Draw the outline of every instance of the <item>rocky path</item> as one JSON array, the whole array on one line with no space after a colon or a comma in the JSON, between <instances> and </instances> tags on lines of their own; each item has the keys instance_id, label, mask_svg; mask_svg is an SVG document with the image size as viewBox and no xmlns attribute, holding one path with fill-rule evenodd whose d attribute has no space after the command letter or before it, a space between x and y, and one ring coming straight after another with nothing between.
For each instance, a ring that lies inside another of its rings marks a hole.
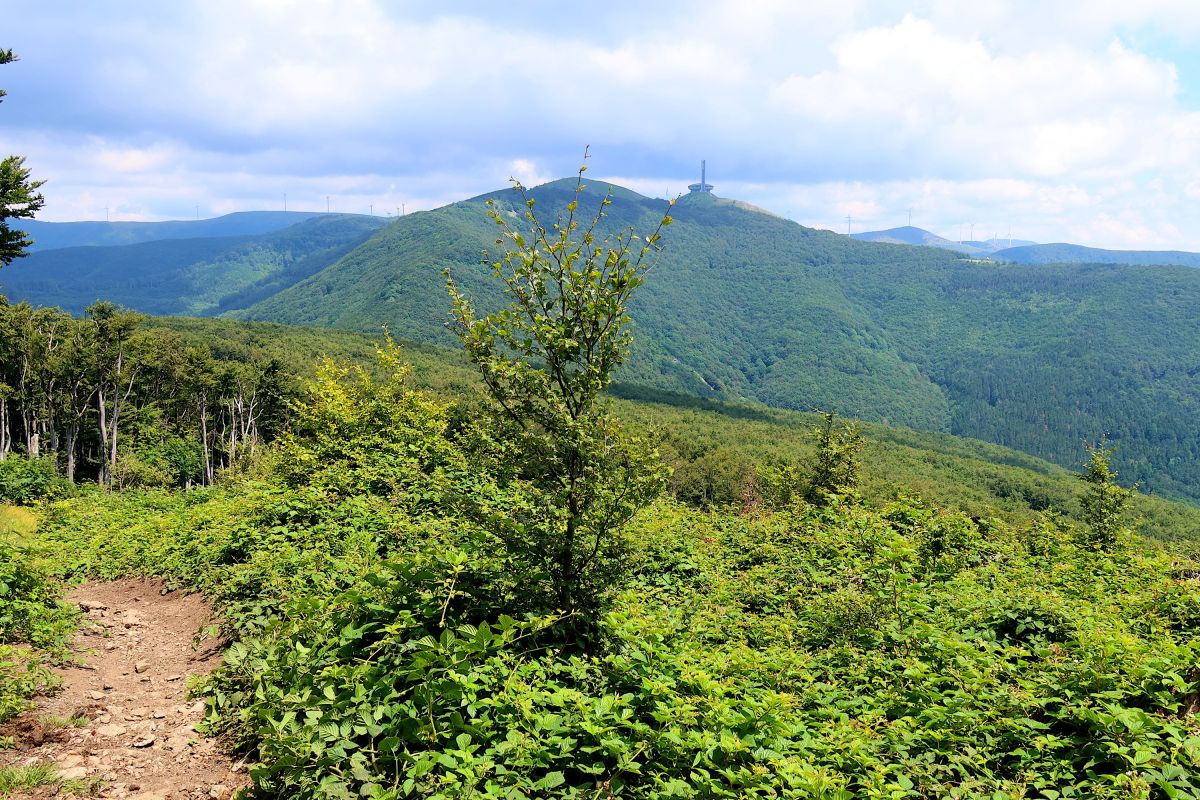
<instances>
[{"instance_id":1,"label":"rocky path","mask_svg":"<svg viewBox=\"0 0 1200 800\"><path fill-rule=\"evenodd\" d=\"M63 691L39 701L38 708L13 721L1 733L15 737L15 748L0 751L0 767L52 763L77 794L108 798L141 798L145 800L195 800L199 798L226 798L248 783L245 766L224 756L214 741L202 737L193 730L203 717L203 702L188 700L188 677L209 673L221 660L213 645L194 647L196 634L209 622L209 610L199 595L162 594L159 581L127 580L118 582L85 584L73 590L69 598L86 611L73 645L81 665L62 669ZM14 797L40 798L63 796L56 786L18 792Z\"/></svg>"}]
</instances>

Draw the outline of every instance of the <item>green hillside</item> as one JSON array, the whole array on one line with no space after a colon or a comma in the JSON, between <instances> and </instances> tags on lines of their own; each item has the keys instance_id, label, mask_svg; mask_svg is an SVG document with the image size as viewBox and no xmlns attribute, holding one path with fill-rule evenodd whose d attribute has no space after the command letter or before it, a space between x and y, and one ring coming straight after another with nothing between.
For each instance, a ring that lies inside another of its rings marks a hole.
<instances>
[{"instance_id":1,"label":"green hillside","mask_svg":"<svg viewBox=\"0 0 1200 800\"><path fill-rule=\"evenodd\" d=\"M1200 274L1184 268L1041 266L975 263L940 249L869 243L802 226L739 203L706 195L687 195L677 204L664 258L632 306L638 341L623 380L660 389L729 400L750 399L786 409L834 408L849 416L994 441L1063 465L1075 465L1082 442L1108 434L1118 446L1117 463L1125 476L1152 492L1200 500L1200 388L1193 379L1200 366ZM238 316L369 331L386 324L398 335L422 341L450 343L442 269L452 269L463 287L486 305L497 297L479 257L493 236L481 206L486 196L401 218L337 263L252 307ZM663 204L618 188L609 223L647 228ZM569 187L557 181L534 190L539 204L561 207ZM584 201L596 203L604 186L593 186ZM511 192L490 195L511 204Z\"/></svg>"},{"instance_id":2,"label":"green hillside","mask_svg":"<svg viewBox=\"0 0 1200 800\"><path fill-rule=\"evenodd\" d=\"M77 314L99 298L152 314L212 314L249 305L325 267L356 247L386 223L384 219L357 215L317 215L279 230L251 235L164 239L120 246L69 247L37 251L9 266L0 276L0 289L13 300L26 300L36 305L59 306Z\"/></svg>"},{"instance_id":3,"label":"green hillside","mask_svg":"<svg viewBox=\"0 0 1200 800\"><path fill-rule=\"evenodd\" d=\"M939 388L901 359L883 338L883 331L848 301L831 266L849 261L848 253L905 253L909 259L930 258L956 264L954 257L939 251L899 247L875 249L826 232L811 230L745 205L707 195L684 196L675 212L667 253L633 307L639 342L626 377L646 385L727 399L753 399L789 408L835 407L848 414L933 430L949 428L949 408ZM340 262L236 316L373 331L386 324L405 338L450 344L445 326L449 305L441 272L451 268L465 290L478 296L484 306L498 298L487 267L480 264L480 254L492 241L480 198L403 218ZM664 204L620 189L608 220L613 227L644 226ZM562 205L569 187L558 181L537 189L538 202ZM837 340L832 350L809 335L816 329ZM598 203L602 185L584 198ZM508 192L493 195L511 203Z\"/></svg>"},{"instance_id":4,"label":"green hillside","mask_svg":"<svg viewBox=\"0 0 1200 800\"><path fill-rule=\"evenodd\" d=\"M136 323L124 361L136 379L125 414L121 445L136 485L138 463L171 464L171 474L187 476L203 434L196 409L208 407L210 427L237 410L231 405L243 386L260 386L265 415L258 422L265 436L287 424L288 409L323 358L376 371L381 336L328 329L218 319L150 317ZM743 505L748 497L768 491L773 474L805 463L815 451L811 431L822 421L818 415L751 404L728 403L623 383L611 391L615 412L654 442L673 473L669 492L682 503L708 508ZM1084 455L1082 447L1071 461L1069 470L1003 446L947 435L865 422L861 490L865 499L878 505L912 493L982 519L996 517L1018 525L1036 521L1044 511L1079 521L1077 470ZM70 410L63 407L48 417L40 402L62 403L52 386L72 382L72 365L88 359L91 326L84 319L71 324L60 316L44 315L31 323L77 344L51 352L37 334L8 355L9 370L0 377L18 389L7 404L9 428L21 448L25 412L62 422ZM481 398L481 381L458 349L400 340L399 356L412 369L407 383L458 405L461 420L470 419ZM1139 495L1135 507L1142 534L1180 552L1195 553L1200 535L1200 507ZM98 436L94 407L83 415L78 465L79 480L91 480L99 466L91 440ZM3 329L26 332L31 322L18 306L0 306ZM23 387L19 369L30 352L33 373ZM28 480L13 457L10 480ZM60 469L67 455L61 448L52 454ZM0 469L0 497L7 480ZM94 373L103 367L98 360L89 369Z\"/></svg>"}]
</instances>

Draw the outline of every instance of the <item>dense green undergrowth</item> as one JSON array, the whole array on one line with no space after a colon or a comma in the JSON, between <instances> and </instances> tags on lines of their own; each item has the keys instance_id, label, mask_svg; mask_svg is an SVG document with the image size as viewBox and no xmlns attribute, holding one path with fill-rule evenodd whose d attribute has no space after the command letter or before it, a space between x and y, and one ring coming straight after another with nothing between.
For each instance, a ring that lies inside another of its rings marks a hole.
<instances>
[{"instance_id":1,"label":"dense green undergrowth","mask_svg":"<svg viewBox=\"0 0 1200 800\"><path fill-rule=\"evenodd\" d=\"M471 446L471 422L451 405L408 391L399 373L386 381L327 365L299 408L293 431L256 470L221 486L188 492L138 491L67 498L44 507L39 566L63 577L156 574L213 598L235 643L207 685L208 727L257 760L252 797L629 798L1199 797L1200 739L1200 572L1197 565L1147 548L1129 536L1110 554L1086 548L1074 525L1055 516L1012 524L949 510L911 496L870 502L835 495L827 505L691 508L665 498L643 512L623 534L625 578L609 586L585 647L558 645L559 616L529 601L532 576L480 525L479 509L501 515L523 501L519 476L499 474Z\"/></svg>"},{"instance_id":2,"label":"dense green undergrowth","mask_svg":"<svg viewBox=\"0 0 1200 800\"><path fill-rule=\"evenodd\" d=\"M61 588L43 568L35 564L35 556L21 544L30 532L28 512L0 505L0 724L29 706L29 699L58 685L57 679L47 667L47 663L66 658L66 641L74 626L74 609L61 601Z\"/></svg>"}]
</instances>

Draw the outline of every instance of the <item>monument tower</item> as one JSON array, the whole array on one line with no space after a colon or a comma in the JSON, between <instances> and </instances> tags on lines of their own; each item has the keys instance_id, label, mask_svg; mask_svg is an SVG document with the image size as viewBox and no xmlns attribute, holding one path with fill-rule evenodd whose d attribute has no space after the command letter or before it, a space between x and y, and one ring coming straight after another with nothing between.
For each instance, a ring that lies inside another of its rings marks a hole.
<instances>
[{"instance_id":1,"label":"monument tower","mask_svg":"<svg viewBox=\"0 0 1200 800\"><path fill-rule=\"evenodd\" d=\"M706 161L702 159L701 166L701 182L688 185L689 191L695 193L699 192L706 193L711 193L714 187L706 182Z\"/></svg>"}]
</instances>

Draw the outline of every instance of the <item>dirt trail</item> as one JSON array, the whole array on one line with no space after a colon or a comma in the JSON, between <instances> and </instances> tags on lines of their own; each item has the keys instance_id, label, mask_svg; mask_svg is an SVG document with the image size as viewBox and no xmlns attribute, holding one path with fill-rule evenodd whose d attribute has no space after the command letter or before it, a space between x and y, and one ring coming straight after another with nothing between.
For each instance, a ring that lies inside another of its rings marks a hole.
<instances>
[{"instance_id":1,"label":"dirt trail","mask_svg":"<svg viewBox=\"0 0 1200 800\"><path fill-rule=\"evenodd\" d=\"M188 701L188 676L207 674L220 663L220 655L212 644L193 649L194 637L210 619L209 610L199 595L161 594L161 582L137 579L75 587L68 597L86 611L73 647L82 665L59 670L63 678L62 692L39 700L37 710L26 713L0 731L16 738L15 749L0 750L0 767L54 762L62 778L90 786L92 797L169 800L227 797L248 782L245 766L224 756L215 742L193 731L203 717L203 702ZM14 797L42 798L56 796L52 788L40 788ZM80 718L81 728L62 724L65 719Z\"/></svg>"}]
</instances>

